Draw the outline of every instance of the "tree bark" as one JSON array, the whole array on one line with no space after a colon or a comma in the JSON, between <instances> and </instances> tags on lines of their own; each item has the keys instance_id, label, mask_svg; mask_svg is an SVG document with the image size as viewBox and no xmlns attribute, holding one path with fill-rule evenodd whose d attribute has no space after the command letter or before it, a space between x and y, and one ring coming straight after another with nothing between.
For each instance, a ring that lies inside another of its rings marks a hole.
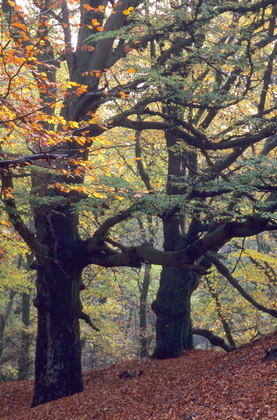
<instances>
[{"instance_id":1,"label":"tree bark","mask_svg":"<svg viewBox=\"0 0 277 420\"><path fill-rule=\"evenodd\" d=\"M35 305L38 311L37 345L36 350L35 377L35 391L32 404L33 407L43 403L57 399L61 397L72 395L83 390L81 362L81 350L79 320L80 285L81 273L69 262L67 266L63 262L62 267L58 267L56 263L51 263L52 270L46 270L42 267L38 267L37 285L38 289L38 294L35 300ZM62 271L67 268L66 272Z\"/></svg>"},{"instance_id":2,"label":"tree bark","mask_svg":"<svg viewBox=\"0 0 277 420\"><path fill-rule=\"evenodd\" d=\"M198 285L199 276L183 267L171 266L163 266L160 278L160 284L156 299L152 304L152 308L157 317L156 322L156 345L152 357L161 359L177 357L181 355L185 349L191 349L193 346L192 323L191 318L191 308L190 303L191 295ZM184 153L173 151L178 142L178 138L166 132L165 136L168 149L168 168L167 195L182 195L185 191L184 184L187 160L190 159L193 166L195 166L194 156ZM185 248L187 239L185 235L185 217L177 212L172 215L166 214L163 219L164 244L163 246L165 251L177 251ZM195 240L196 236L192 235L191 240ZM177 111L174 107L171 114Z\"/></svg>"},{"instance_id":3,"label":"tree bark","mask_svg":"<svg viewBox=\"0 0 277 420\"><path fill-rule=\"evenodd\" d=\"M162 269L160 280L160 284L156 299L152 304L152 308L157 317L156 322L156 345L152 357L160 359L179 357L185 349L189 349L193 348L193 338L192 331L191 310L190 301L192 292L196 289L198 282L197 275L180 267L169 266Z\"/></svg>"},{"instance_id":4,"label":"tree bark","mask_svg":"<svg viewBox=\"0 0 277 420\"><path fill-rule=\"evenodd\" d=\"M43 403L74 394L83 390L81 362L81 351L79 317L81 309L80 294L82 269L78 252L78 244L80 244L77 233L77 216L70 211L70 206L68 205L55 207L55 211L49 212L42 206L35 210L36 229L41 242L48 247L49 252L43 264L36 263L37 273L37 294L34 303L38 311L38 320L35 374L35 390L32 405L33 407Z\"/></svg>"}]
</instances>

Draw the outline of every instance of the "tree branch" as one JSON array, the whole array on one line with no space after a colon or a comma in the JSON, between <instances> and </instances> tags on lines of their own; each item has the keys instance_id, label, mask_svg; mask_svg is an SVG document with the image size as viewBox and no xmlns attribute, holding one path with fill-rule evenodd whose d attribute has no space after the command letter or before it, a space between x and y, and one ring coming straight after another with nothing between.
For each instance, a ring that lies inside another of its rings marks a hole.
<instances>
[{"instance_id":1,"label":"tree branch","mask_svg":"<svg viewBox=\"0 0 277 420\"><path fill-rule=\"evenodd\" d=\"M236 347L230 347L224 340L224 339L216 335L212 332L210 330L198 328L192 328L192 332L193 334L202 336L208 339L212 345L217 346L219 346L228 352L232 351L236 349Z\"/></svg>"},{"instance_id":2,"label":"tree branch","mask_svg":"<svg viewBox=\"0 0 277 420\"><path fill-rule=\"evenodd\" d=\"M92 329L98 332L101 330L93 324L91 320L90 316L83 311L82 310L79 314L79 318L84 320Z\"/></svg>"},{"instance_id":3,"label":"tree branch","mask_svg":"<svg viewBox=\"0 0 277 420\"><path fill-rule=\"evenodd\" d=\"M231 222L223 223L216 229L211 232L209 232L202 238L198 240L193 244L187 247L186 251L187 261L194 261L198 258L203 255L208 251L214 248L221 247L227 242L231 239L235 237L244 237L253 236L266 230L269 224L269 220L256 216L250 216L247 220L242 222L236 221Z\"/></svg>"},{"instance_id":4,"label":"tree branch","mask_svg":"<svg viewBox=\"0 0 277 420\"><path fill-rule=\"evenodd\" d=\"M19 166L29 166L34 164L34 161L39 160L46 160L46 161L59 159L66 158L69 156L67 155L56 154L46 153L36 153L38 154L34 154L20 157L16 159L6 160L0 160L0 168L9 168Z\"/></svg>"},{"instance_id":5,"label":"tree branch","mask_svg":"<svg viewBox=\"0 0 277 420\"><path fill-rule=\"evenodd\" d=\"M208 259L212 262L219 272L219 273L223 275L234 288L250 303L257 309L270 315L275 318L277 318L277 310L271 309L270 309L259 303L245 291L239 283L231 274L228 268L219 261L215 256L215 255L210 252L209 251L206 255Z\"/></svg>"},{"instance_id":6,"label":"tree branch","mask_svg":"<svg viewBox=\"0 0 277 420\"><path fill-rule=\"evenodd\" d=\"M36 256L37 260L42 264L45 264L45 257L48 252L48 248L40 243L37 238L34 234L26 225L23 221L17 208L15 202L13 195L13 187L12 178L10 170L6 169L1 169L2 181L2 200L5 206L5 209L14 228L19 234L26 243L31 250Z\"/></svg>"},{"instance_id":7,"label":"tree branch","mask_svg":"<svg viewBox=\"0 0 277 420\"><path fill-rule=\"evenodd\" d=\"M151 184L150 178L148 174L145 170L142 160L142 155L141 151L140 138L141 134L140 132L136 132L135 136L136 138L135 150L137 167L141 178L145 185L145 186L150 193L153 192L153 188Z\"/></svg>"}]
</instances>

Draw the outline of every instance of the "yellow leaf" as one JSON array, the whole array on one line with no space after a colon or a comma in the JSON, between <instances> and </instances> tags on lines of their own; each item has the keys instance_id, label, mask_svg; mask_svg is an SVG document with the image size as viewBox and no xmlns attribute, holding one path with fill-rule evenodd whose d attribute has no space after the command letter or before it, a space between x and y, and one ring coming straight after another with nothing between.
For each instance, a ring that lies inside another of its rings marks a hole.
<instances>
[{"instance_id":1,"label":"yellow leaf","mask_svg":"<svg viewBox=\"0 0 277 420\"><path fill-rule=\"evenodd\" d=\"M78 128L79 126L77 122L75 121L70 121L68 122L71 128Z\"/></svg>"},{"instance_id":2,"label":"yellow leaf","mask_svg":"<svg viewBox=\"0 0 277 420\"><path fill-rule=\"evenodd\" d=\"M67 84L68 87L79 86L79 84L73 81L68 81Z\"/></svg>"},{"instance_id":3,"label":"yellow leaf","mask_svg":"<svg viewBox=\"0 0 277 420\"><path fill-rule=\"evenodd\" d=\"M102 198L107 198L106 195L104 195L100 193L98 193L94 191L93 194L95 197Z\"/></svg>"},{"instance_id":4,"label":"yellow leaf","mask_svg":"<svg viewBox=\"0 0 277 420\"><path fill-rule=\"evenodd\" d=\"M101 25L99 24L101 23L96 20L98 19L92 19L92 24L95 26Z\"/></svg>"}]
</instances>

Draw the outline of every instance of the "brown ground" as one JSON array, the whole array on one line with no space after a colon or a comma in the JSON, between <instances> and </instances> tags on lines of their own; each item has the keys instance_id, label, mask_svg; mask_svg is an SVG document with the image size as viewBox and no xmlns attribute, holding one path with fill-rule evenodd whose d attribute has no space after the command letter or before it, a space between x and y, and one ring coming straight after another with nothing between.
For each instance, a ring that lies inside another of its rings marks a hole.
<instances>
[{"instance_id":1,"label":"brown ground","mask_svg":"<svg viewBox=\"0 0 277 420\"><path fill-rule=\"evenodd\" d=\"M194 350L186 351L181 358L168 360L152 360L147 358L135 360L84 373L85 392L30 409L32 395L33 381L12 382L0 384L0 419L68 420L72 419L135 420L163 420L167 419L190 420L238 419L255 420L277 420L277 360L261 362L267 349L277 344L277 333L273 333L235 351L230 353L214 351Z\"/></svg>"}]
</instances>

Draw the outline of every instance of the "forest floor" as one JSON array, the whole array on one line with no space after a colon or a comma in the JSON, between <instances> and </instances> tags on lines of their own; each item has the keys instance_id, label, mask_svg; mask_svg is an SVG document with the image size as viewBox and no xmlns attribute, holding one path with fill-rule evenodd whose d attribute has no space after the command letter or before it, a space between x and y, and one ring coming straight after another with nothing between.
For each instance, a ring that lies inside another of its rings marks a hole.
<instances>
[{"instance_id":1,"label":"forest floor","mask_svg":"<svg viewBox=\"0 0 277 420\"><path fill-rule=\"evenodd\" d=\"M53 420L57 419L68 420L74 419L83 420L87 419L120 420L163 420L167 419L190 420L198 419L203 420L218 419L277 420L277 360L262 362L267 350L277 345L277 333L275 332L229 353L217 351L193 350L185 351L181 358L165 360L138 359L91 371L84 373L85 390L81 393L30 409L34 381L0 383L0 419L34 419Z\"/></svg>"}]
</instances>

